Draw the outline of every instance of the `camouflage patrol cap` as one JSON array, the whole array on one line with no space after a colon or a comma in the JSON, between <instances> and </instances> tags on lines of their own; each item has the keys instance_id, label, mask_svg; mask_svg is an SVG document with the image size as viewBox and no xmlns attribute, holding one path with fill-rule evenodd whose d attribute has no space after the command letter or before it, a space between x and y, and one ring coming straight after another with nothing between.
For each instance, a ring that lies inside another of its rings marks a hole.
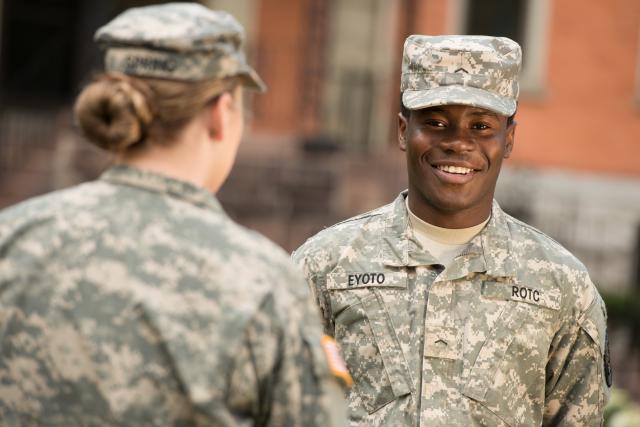
<instances>
[{"instance_id":1,"label":"camouflage patrol cap","mask_svg":"<svg viewBox=\"0 0 640 427\"><path fill-rule=\"evenodd\" d=\"M244 36L243 27L228 13L209 9L201 5L192 3L169 3L167 4L128 9L110 22L96 31L95 40L106 49L105 64L106 71L116 71L131 75L149 77L191 81L239 76L243 78L245 85L261 91L265 90L266 86L258 75L247 63L241 48Z\"/></svg>"},{"instance_id":2,"label":"camouflage patrol cap","mask_svg":"<svg viewBox=\"0 0 640 427\"><path fill-rule=\"evenodd\" d=\"M521 64L521 48L516 42L504 37L454 35L438 36L410 35L405 41L402 68L401 84L402 100L405 107L412 110L441 105L461 104L484 108L506 116L510 116L516 112L516 103L519 92L518 76Z\"/></svg>"}]
</instances>

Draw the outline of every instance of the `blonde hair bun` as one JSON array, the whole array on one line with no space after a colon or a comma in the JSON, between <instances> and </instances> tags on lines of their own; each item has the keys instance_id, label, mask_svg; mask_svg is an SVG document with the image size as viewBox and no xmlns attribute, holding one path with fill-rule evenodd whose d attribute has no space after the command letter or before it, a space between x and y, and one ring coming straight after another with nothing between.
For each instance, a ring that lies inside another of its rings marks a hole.
<instances>
[{"instance_id":1,"label":"blonde hair bun","mask_svg":"<svg viewBox=\"0 0 640 427\"><path fill-rule=\"evenodd\" d=\"M153 119L153 113L149 103L151 91L137 81L133 83L129 77L120 73L110 73L97 78L84 89L77 98L74 108L74 113L78 124L85 135L91 142L106 150L114 152L122 152L145 138L146 131Z\"/></svg>"}]
</instances>

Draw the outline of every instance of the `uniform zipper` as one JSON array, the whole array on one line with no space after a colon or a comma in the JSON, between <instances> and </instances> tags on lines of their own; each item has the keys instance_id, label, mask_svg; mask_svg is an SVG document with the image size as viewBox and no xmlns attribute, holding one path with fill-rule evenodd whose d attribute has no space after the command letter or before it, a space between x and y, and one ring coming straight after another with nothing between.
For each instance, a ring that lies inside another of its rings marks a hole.
<instances>
[{"instance_id":1,"label":"uniform zipper","mask_svg":"<svg viewBox=\"0 0 640 427\"><path fill-rule=\"evenodd\" d=\"M424 356L425 336L424 331L427 313L428 302L429 294L429 288L435 279L430 282L432 283L426 285L424 293L425 295L424 300L425 300L422 320L421 327L423 328L422 339L422 343L420 349L420 361L419 366L420 366L418 378L419 378L418 391L417 418L416 427L420 427L421 423L421 409L422 399L423 377ZM430 275L432 272L430 269Z\"/></svg>"}]
</instances>

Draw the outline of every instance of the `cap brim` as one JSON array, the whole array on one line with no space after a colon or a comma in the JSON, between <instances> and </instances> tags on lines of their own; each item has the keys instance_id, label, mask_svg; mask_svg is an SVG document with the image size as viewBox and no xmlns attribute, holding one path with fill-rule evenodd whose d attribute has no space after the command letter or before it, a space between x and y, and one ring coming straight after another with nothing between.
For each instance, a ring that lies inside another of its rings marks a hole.
<instances>
[{"instance_id":1,"label":"cap brim","mask_svg":"<svg viewBox=\"0 0 640 427\"><path fill-rule=\"evenodd\" d=\"M408 109L413 110L444 105L465 105L472 106L489 110L505 116L510 116L515 113L517 106L514 99L499 96L491 92L482 89L466 86L442 86L427 90L404 90L402 97L403 105Z\"/></svg>"},{"instance_id":2,"label":"cap brim","mask_svg":"<svg viewBox=\"0 0 640 427\"><path fill-rule=\"evenodd\" d=\"M266 92L267 88L266 84L264 82L260 77L255 70L248 66L247 66L239 72L239 76L243 78L243 85L249 89L255 90L262 93Z\"/></svg>"}]
</instances>

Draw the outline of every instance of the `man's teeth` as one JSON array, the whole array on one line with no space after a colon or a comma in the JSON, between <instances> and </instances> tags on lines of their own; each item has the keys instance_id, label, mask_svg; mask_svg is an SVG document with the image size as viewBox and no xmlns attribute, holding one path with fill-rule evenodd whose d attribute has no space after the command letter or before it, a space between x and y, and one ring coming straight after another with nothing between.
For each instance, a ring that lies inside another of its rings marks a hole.
<instances>
[{"instance_id":1,"label":"man's teeth","mask_svg":"<svg viewBox=\"0 0 640 427\"><path fill-rule=\"evenodd\" d=\"M472 169L467 168L463 167L446 165L439 165L438 169L449 173L462 174L467 174L472 172Z\"/></svg>"}]
</instances>

